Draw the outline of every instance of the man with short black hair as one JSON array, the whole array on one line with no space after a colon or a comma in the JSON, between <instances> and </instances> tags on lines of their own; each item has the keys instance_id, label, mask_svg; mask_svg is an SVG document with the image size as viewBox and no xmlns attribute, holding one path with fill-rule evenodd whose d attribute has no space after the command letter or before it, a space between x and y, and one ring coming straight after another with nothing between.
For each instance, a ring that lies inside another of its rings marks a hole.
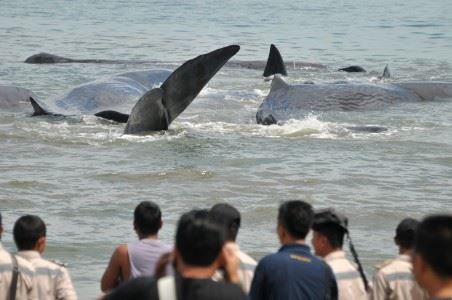
<instances>
[{"instance_id":1,"label":"man with short black hair","mask_svg":"<svg viewBox=\"0 0 452 300\"><path fill-rule=\"evenodd\" d=\"M18 250L17 255L29 261L36 268L36 283L39 299L53 299L76 300L77 296L71 281L68 271L62 265L42 258L41 255L44 251L46 247L46 225L38 216L30 215L26 215L19 218L14 225L13 232L14 240Z\"/></svg>"},{"instance_id":2,"label":"man with short black hair","mask_svg":"<svg viewBox=\"0 0 452 300\"><path fill-rule=\"evenodd\" d=\"M345 300L356 299L367 300L368 282L354 247L351 241L348 230L348 218L331 208L316 211L314 216L312 244L316 254L324 259L333 270L338 286L339 300ZM356 265L353 264L346 258L345 253L342 249L344 240L346 233L349 239L350 249L355 260Z\"/></svg>"},{"instance_id":3,"label":"man with short black hair","mask_svg":"<svg viewBox=\"0 0 452 300\"><path fill-rule=\"evenodd\" d=\"M240 250L239 246L236 242L236 240L241 223L241 219L240 212L234 207L226 203L217 203L209 210L209 218L223 228L225 232L226 242L231 249L233 249L240 262L239 270L240 284L247 294L249 291L255 268L256 268L257 262L247 254ZM214 280L224 280L224 272L217 271L214 277Z\"/></svg>"},{"instance_id":4,"label":"man with short black hair","mask_svg":"<svg viewBox=\"0 0 452 300\"><path fill-rule=\"evenodd\" d=\"M387 261L381 265L377 266L377 270L374 277L371 298L374 300L420 300L428 298L425 292L419 286L414 279L413 274L413 268L411 256L415 241L415 235L419 221L412 218L406 218L399 223L396 229L396 234L394 238L394 242L398 247L399 256L392 260Z\"/></svg>"},{"instance_id":5,"label":"man with short black hair","mask_svg":"<svg viewBox=\"0 0 452 300\"><path fill-rule=\"evenodd\" d=\"M427 290L432 299L439 300L443 299L448 300L452 299L452 215L433 215L427 217L419 224L416 235L414 251L414 272L416 280L421 286Z\"/></svg>"},{"instance_id":6,"label":"man with short black hair","mask_svg":"<svg viewBox=\"0 0 452 300\"><path fill-rule=\"evenodd\" d=\"M250 296L251 300L278 300L282 299L287 300L310 299L337 299L338 294L336 281L330 267L320 259L311 254L310 249L305 243L305 239L312 225L314 215L311 205L303 201L293 200L282 203L279 209L277 231L280 242L282 246L277 253L266 256L259 262L255 272L251 287Z\"/></svg>"},{"instance_id":7,"label":"man with short black hair","mask_svg":"<svg viewBox=\"0 0 452 300\"><path fill-rule=\"evenodd\" d=\"M38 299L37 291L35 285L35 268L27 261L15 255L8 253L3 247L1 241L3 230L2 216L0 212L0 299L11 299L15 293L15 299ZM17 263L17 279L14 281L14 258ZM13 288L15 284L16 288Z\"/></svg>"},{"instance_id":8,"label":"man with short black hair","mask_svg":"<svg viewBox=\"0 0 452 300\"><path fill-rule=\"evenodd\" d=\"M106 300L127 299L143 299L163 300L167 299L202 300L245 300L246 296L240 287L236 284L239 280L237 270L239 261L234 255L233 251L224 247L224 238L222 230L208 218L208 210L195 210L183 215L179 220L176 235L176 243L174 251L175 261L178 271L175 276L165 277L158 280L151 277L142 277L133 279L123 284L103 298ZM224 266L229 278L232 283L221 283L213 281L211 277L220 266Z\"/></svg>"},{"instance_id":9,"label":"man with short black hair","mask_svg":"<svg viewBox=\"0 0 452 300\"><path fill-rule=\"evenodd\" d=\"M158 232L161 228L163 223L161 211L159 207L156 203L149 201L143 201L137 205L134 211L134 228L138 236L138 240L126 244L122 244L118 246L112 255L109 264L106 269L101 280L101 289L105 292L111 290L120 283L132 278L143 276L153 276L155 272L156 263L163 254L171 252L172 247L158 239ZM170 268L166 272L171 272Z\"/></svg>"}]
</instances>

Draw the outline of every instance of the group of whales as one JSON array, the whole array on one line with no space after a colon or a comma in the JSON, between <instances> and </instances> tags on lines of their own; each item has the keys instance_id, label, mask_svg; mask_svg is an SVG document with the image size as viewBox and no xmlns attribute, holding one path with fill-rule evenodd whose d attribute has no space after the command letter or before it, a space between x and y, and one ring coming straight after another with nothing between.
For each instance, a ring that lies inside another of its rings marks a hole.
<instances>
[{"instance_id":1,"label":"group of whales","mask_svg":"<svg viewBox=\"0 0 452 300\"><path fill-rule=\"evenodd\" d=\"M48 115L66 116L73 115L93 115L118 122L126 123L124 134L140 134L152 131L166 130L174 119L184 111L209 81L241 48L237 45L230 45L199 56L186 62L172 72L168 70L150 70L124 73L107 79L90 82L76 87L51 102L41 102L32 91L16 87L0 86L0 107L9 107L21 101L30 101L34 110L33 116ZM280 124L290 119L303 116L312 111L346 110L344 111L378 108L395 102L431 100L437 97L452 98L452 83L427 81L388 83L385 79L389 77L389 70L386 68L380 80L373 82L342 81L317 83L307 82L297 85L290 85L281 76L287 76L286 66L278 49L271 45L263 76L272 80L270 91L258 109L256 115L256 123L265 125ZM96 59L76 60L44 53L40 53L27 59L26 63L112 63L116 61ZM351 66L340 70L348 72L364 72L363 67ZM242 62L243 67L253 68L259 65L258 61ZM131 110L126 103L135 103ZM163 81L160 87L154 87Z\"/></svg>"}]
</instances>

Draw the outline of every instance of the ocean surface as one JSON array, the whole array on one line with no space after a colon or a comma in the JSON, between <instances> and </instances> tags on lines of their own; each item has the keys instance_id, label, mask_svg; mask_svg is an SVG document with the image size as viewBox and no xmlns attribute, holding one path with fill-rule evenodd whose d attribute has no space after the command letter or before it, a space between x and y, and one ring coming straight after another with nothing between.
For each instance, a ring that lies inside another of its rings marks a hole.
<instances>
[{"instance_id":1,"label":"ocean surface","mask_svg":"<svg viewBox=\"0 0 452 300\"><path fill-rule=\"evenodd\" d=\"M116 245L136 239L132 224L133 209L142 200L153 200L162 207L164 222L160 237L171 244L178 216L193 208L207 208L218 202L228 202L241 210L243 222L239 235L239 245L257 259L279 248L275 230L277 208L283 200L304 199L317 208L331 206L348 215L352 239L369 275L373 274L373 265L397 254L393 240L395 225L405 217L421 218L427 214L452 211L452 99L397 104L380 110L327 113L312 112L304 119L292 120L281 126L256 126L255 112L269 90L269 83L262 80L262 70L225 66L210 82L188 109L172 123L169 130L144 136L123 136L124 125L100 120L92 116L64 119L29 118L31 108L25 103L23 109L0 111L0 204L5 230L2 240L5 247L13 251L12 230L14 221L23 214L40 215L48 225L48 246L44 256L66 262L80 299L93 299L100 295L100 278ZM389 64L394 81L415 80L452 81L452 0L312 1L199 0L187 1L97 1L17 0L0 2L0 84L29 88L42 100L50 99L79 84L123 72L159 68L174 69L183 62L200 54L231 44L240 44L241 50L232 60L266 60L270 44L275 43L288 63L294 62L287 81L294 83L310 80L372 80L381 74L385 65ZM39 51L69 57L153 61L149 63L29 65L22 61ZM347 130L349 126L375 125L389 128L383 133L358 133ZM349 65L360 65L369 71L365 74L345 74L335 70ZM326 64L324 69L298 67L297 61Z\"/></svg>"}]
</instances>

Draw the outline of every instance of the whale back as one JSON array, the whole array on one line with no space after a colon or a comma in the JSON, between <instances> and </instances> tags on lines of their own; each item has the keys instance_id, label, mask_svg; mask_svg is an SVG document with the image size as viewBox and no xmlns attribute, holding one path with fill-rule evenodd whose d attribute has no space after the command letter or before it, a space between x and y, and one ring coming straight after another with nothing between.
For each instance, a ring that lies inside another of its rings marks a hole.
<instances>
[{"instance_id":1,"label":"whale back","mask_svg":"<svg viewBox=\"0 0 452 300\"><path fill-rule=\"evenodd\" d=\"M396 83L396 85L411 91L415 93L424 100L430 101L436 98L448 98L452 99L452 82L431 82L425 81L427 82L406 82Z\"/></svg>"},{"instance_id":2,"label":"whale back","mask_svg":"<svg viewBox=\"0 0 452 300\"><path fill-rule=\"evenodd\" d=\"M281 79L274 78L279 81L274 89L273 84L268 96L264 100L258 110L256 117L258 123L264 124L271 120L275 120L269 124L287 120L291 118L304 118L309 112L326 111L356 111L382 108L401 101L415 101L420 100L419 96L411 91L392 84L380 83L338 82L329 82L314 84L289 85L281 83Z\"/></svg>"}]
</instances>

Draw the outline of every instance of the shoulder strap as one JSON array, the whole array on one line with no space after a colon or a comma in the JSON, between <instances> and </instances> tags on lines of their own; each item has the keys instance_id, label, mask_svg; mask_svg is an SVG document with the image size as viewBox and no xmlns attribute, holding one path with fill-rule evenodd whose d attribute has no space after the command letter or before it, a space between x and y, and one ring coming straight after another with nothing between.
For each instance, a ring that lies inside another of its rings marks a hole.
<instances>
[{"instance_id":1,"label":"shoulder strap","mask_svg":"<svg viewBox=\"0 0 452 300\"><path fill-rule=\"evenodd\" d=\"M167 276L160 278L157 282L157 284L159 300L177 300L177 294L176 290L175 277L173 276Z\"/></svg>"},{"instance_id":2,"label":"shoulder strap","mask_svg":"<svg viewBox=\"0 0 452 300\"><path fill-rule=\"evenodd\" d=\"M18 263L16 258L15 255L11 254L10 254L12 261L13 268L12 273L12 278L9 292L9 296L8 300L15 300L16 298L17 283L18 279L19 272Z\"/></svg>"}]
</instances>

